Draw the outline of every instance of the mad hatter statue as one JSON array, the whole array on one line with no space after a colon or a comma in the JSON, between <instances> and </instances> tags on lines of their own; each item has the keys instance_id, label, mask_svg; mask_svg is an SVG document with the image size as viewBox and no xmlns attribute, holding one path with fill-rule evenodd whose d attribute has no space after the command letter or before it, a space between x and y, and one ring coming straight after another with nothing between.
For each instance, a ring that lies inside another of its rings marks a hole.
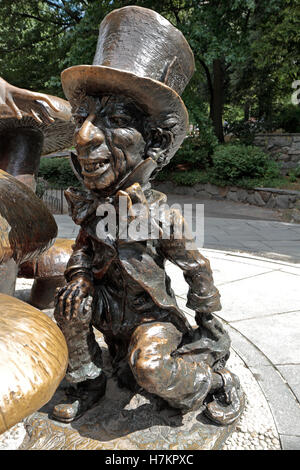
<instances>
[{"instance_id":1,"label":"mad hatter statue","mask_svg":"<svg viewBox=\"0 0 300 470\"><path fill-rule=\"evenodd\" d=\"M195 245L186 250L186 237L174 237L174 225L183 227L185 223L179 212L162 210L158 224L160 236L156 239L146 238L137 239L121 236L119 225L116 234L107 233L106 237L98 237L97 228L102 217L96 209L109 202L119 213L120 197L126 198L131 221L139 211L134 210L136 202L150 215L166 201L165 195L151 189L150 181L177 151L187 132L188 114L180 95L194 72L193 54L183 35L165 19L153 11L131 5L111 12L101 23L98 43L93 65L74 66L62 72L62 82L65 93L71 104L77 125L75 136L77 156L73 156L74 170L83 181L87 191L68 189L66 194L73 219L81 228L65 273L67 284L57 295L55 317L66 338L69 350L69 361L67 379L72 385L68 391L69 402L54 406L53 418L70 423L96 404L105 393L106 378L102 368L101 351L95 339L92 327L101 331L107 344L120 384L133 388L136 384L145 390L165 400L168 404L185 412L205 405L205 413L214 422L224 424L232 423L241 414L241 393L237 377L224 368L229 355L230 340L222 325L211 313L221 309L218 291L214 285L209 261L200 254ZM196 312L197 329L192 328L177 305L165 268L166 259L180 267L189 286L187 306ZM162 220L168 220L171 226L169 238L164 235Z\"/></svg>"}]
</instances>

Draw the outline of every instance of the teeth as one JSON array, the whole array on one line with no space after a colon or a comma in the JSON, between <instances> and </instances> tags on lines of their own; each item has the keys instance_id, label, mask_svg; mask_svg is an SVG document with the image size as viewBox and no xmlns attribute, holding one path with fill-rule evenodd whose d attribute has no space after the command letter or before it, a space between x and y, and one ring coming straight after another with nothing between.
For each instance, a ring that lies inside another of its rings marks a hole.
<instances>
[{"instance_id":1,"label":"teeth","mask_svg":"<svg viewBox=\"0 0 300 470\"><path fill-rule=\"evenodd\" d=\"M93 172L104 167L108 162L108 161L104 160L106 161L92 163L86 162L84 162L84 168L86 172Z\"/></svg>"}]
</instances>

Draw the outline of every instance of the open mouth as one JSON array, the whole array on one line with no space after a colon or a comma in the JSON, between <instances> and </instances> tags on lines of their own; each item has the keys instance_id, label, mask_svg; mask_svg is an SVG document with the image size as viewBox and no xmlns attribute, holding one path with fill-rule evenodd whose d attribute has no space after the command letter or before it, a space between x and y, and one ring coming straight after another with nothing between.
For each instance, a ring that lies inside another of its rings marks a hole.
<instances>
[{"instance_id":1,"label":"open mouth","mask_svg":"<svg viewBox=\"0 0 300 470\"><path fill-rule=\"evenodd\" d=\"M110 162L108 158L102 159L85 159L81 158L80 161L82 169L82 175L86 177L93 177L102 175L109 167L110 166Z\"/></svg>"}]
</instances>

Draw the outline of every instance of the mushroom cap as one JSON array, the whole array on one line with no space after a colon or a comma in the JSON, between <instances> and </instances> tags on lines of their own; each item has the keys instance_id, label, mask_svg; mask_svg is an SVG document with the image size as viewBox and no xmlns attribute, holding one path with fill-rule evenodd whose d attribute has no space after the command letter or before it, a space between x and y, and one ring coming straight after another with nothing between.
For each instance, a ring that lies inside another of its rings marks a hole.
<instances>
[{"instance_id":1,"label":"mushroom cap","mask_svg":"<svg viewBox=\"0 0 300 470\"><path fill-rule=\"evenodd\" d=\"M72 119L71 106L68 101L58 97L47 95L59 111L55 112L45 101L39 101L46 109L48 113L54 120L52 124L39 123L24 110L22 119L17 119L9 107L5 105L0 105L0 134L7 129L21 128L31 128L38 129L42 132L44 139L42 154L43 155L68 148L72 145L75 126ZM23 109L29 106L28 104L21 100L15 99L16 105Z\"/></svg>"},{"instance_id":2,"label":"mushroom cap","mask_svg":"<svg viewBox=\"0 0 300 470\"><path fill-rule=\"evenodd\" d=\"M48 250L44 252L37 258L22 264L19 270L18 276L31 279L48 279L63 276L68 262L73 250L72 251L75 241L72 239L57 238L52 246Z\"/></svg>"},{"instance_id":3,"label":"mushroom cap","mask_svg":"<svg viewBox=\"0 0 300 470\"><path fill-rule=\"evenodd\" d=\"M41 311L20 300L4 294L0 294L0 373L1 377L0 390L0 434L4 432L27 416L40 408L50 400L55 392L66 371L68 356L68 349L63 334L56 324Z\"/></svg>"},{"instance_id":4,"label":"mushroom cap","mask_svg":"<svg viewBox=\"0 0 300 470\"><path fill-rule=\"evenodd\" d=\"M13 258L18 264L36 257L51 246L57 234L57 226L54 218L45 205L33 192L32 190L12 176L0 169L0 263L3 263Z\"/></svg>"}]
</instances>

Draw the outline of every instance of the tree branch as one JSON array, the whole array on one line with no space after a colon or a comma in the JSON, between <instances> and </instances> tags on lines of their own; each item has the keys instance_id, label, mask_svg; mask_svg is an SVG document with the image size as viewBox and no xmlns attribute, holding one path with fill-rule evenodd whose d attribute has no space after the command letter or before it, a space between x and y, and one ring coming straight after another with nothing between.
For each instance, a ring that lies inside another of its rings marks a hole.
<instances>
[{"instance_id":1,"label":"tree branch","mask_svg":"<svg viewBox=\"0 0 300 470\"><path fill-rule=\"evenodd\" d=\"M70 9L68 7L65 0L61 0L64 6L64 10L70 17L74 19L76 23L79 23L81 21L81 17L76 14Z\"/></svg>"},{"instance_id":2,"label":"tree branch","mask_svg":"<svg viewBox=\"0 0 300 470\"><path fill-rule=\"evenodd\" d=\"M19 51L25 49L34 47L34 46L35 45L49 40L59 35L69 27L67 26L64 27L64 28L52 35L50 35L39 40L34 43L34 45L32 43L32 42L25 44L17 48L11 49L5 50L7 49L0 49L0 53L4 54Z\"/></svg>"},{"instance_id":3,"label":"tree branch","mask_svg":"<svg viewBox=\"0 0 300 470\"><path fill-rule=\"evenodd\" d=\"M40 22L45 23L50 23L62 26L65 25L70 25L70 23L62 22L58 22L48 18L46 19L33 15L25 13L22 13L16 12L15 15L23 18L27 18L34 19Z\"/></svg>"}]
</instances>

